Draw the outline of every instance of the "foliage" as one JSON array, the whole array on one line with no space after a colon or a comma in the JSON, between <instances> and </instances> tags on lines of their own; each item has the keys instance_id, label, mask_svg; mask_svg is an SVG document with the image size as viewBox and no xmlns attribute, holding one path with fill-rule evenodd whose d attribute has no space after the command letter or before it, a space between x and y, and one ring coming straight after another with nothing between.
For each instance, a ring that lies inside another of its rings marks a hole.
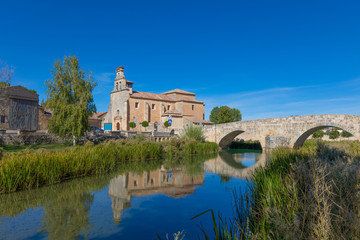
<instances>
[{"instance_id":1,"label":"foliage","mask_svg":"<svg viewBox=\"0 0 360 240\"><path fill-rule=\"evenodd\" d=\"M340 135L339 131L338 131L334 129L333 130L328 132L327 135L329 135L329 138L332 139L337 139Z\"/></svg>"},{"instance_id":2,"label":"foliage","mask_svg":"<svg viewBox=\"0 0 360 240\"><path fill-rule=\"evenodd\" d=\"M12 75L14 71L12 66L7 65L7 64L0 59L0 87L3 87L10 86Z\"/></svg>"},{"instance_id":3,"label":"foliage","mask_svg":"<svg viewBox=\"0 0 360 240\"><path fill-rule=\"evenodd\" d=\"M259 141L258 140L252 141L254 140L249 140L245 141L242 139L240 140L236 140L231 143L229 147L231 149L247 149L258 150L262 150L262 147Z\"/></svg>"},{"instance_id":4,"label":"foliage","mask_svg":"<svg viewBox=\"0 0 360 240\"><path fill-rule=\"evenodd\" d=\"M129 125L130 128L135 128L136 127L136 123L134 122L130 122Z\"/></svg>"},{"instance_id":5,"label":"foliage","mask_svg":"<svg viewBox=\"0 0 360 240\"><path fill-rule=\"evenodd\" d=\"M141 127L145 127L145 130L149 125L150 124L146 121L143 121L141 125L143 126Z\"/></svg>"},{"instance_id":6,"label":"foliage","mask_svg":"<svg viewBox=\"0 0 360 240\"><path fill-rule=\"evenodd\" d=\"M181 137L186 138L192 139L196 141L203 142L205 141L205 137L204 135L203 128L199 126L198 126L191 125L184 128L183 136Z\"/></svg>"},{"instance_id":7,"label":"foliage","mask_svg":"<svg viewBox=\"0 0 360 240\"><path fill-rule=\"evenodd\" d=\"M46 107L53 110L53 115L49 122L49 130L58 135L63 137L70 136L74 136L77 138L84 135L84 134L89 128L88 117L95 113L96 109L92 93L93 90L97 84L93 81L91 71L87 76L85 73L80 67L78 59L74 56L66 57L66 55L62 63L59 60L55 62L54 67L51 72L53 73L52 79L46 81L45 83L47 87L47 96Z\"/></svg>"},{"instance_id":8,"label":"foliage","mask_svg":"<svg viewBox=\"0 0 360 240\"><path fill-rule=\"evenodd\" d=\"M312 137L316 139L319 138L321 139L325 134L324 131L320 130L317 131L312 134Z\"/></svg>"},{"instance_id":9,"label":"foliage","mask_svg":"<svg viewBox=\"0 0 360 240\"><path fill-rule=\"evenodd\" d=\"M343 130L341 134L341 137L348 138L354 136L352 134L344 130Z\"/></svg>"},{"instance_id":10,"label":"foliage","mask_svg":"<svg viewBox=\"0 0 360 240\"><path fill-rule=\"evenodd\" d=\"M63 151L47 151L44 149L40 149L36 152L26 151L19 153L9 153L2 157L0 164L0 193L9 192L58 183L70 178L107 173L115 168L120 163L128 164L139 161L144 161L153 159L168 158L178 158L187 157L196 154L204 154L218 151L218 147L216 143L202 143L194 141L173 140L168 142L161 142L139 141L135 140L123 140L109 141L96 145L89 142L83 146L74 147L68 148Z\"/></svg>"},{"instance_id":11,"label":"foliage","mask_svg":"<svg viewBox=\"0 0 360 240\"><path fill-rule=\"evenodd\" d=\"M216 124L231 122L237 121L241 121L242 117L241 112L237 109L235 108L231 109L230 107L226 106L221 106L220 108L218 107L214 107L211 112L210 117L210 121L215 123Z\"/></svg>"},{"instance_id":12,"label":"foliage","mask_svg":"<svg viewBox=\"0 0 360 240\"><path fill-rule=\"evenodd\" d=\"M165 120L164 125L166 128L170 126L170 125L167 120L166 122Z\"/></svg>"}]
</instances>

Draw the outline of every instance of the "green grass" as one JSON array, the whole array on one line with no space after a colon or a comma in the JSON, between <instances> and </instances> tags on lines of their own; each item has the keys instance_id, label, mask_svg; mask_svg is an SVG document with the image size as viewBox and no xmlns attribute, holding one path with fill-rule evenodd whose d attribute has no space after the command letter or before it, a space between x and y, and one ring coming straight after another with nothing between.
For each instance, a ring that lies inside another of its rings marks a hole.
<instances>
[{"instance_id":1,"label":"green grass","mask_svg":"<svg viewBox=\"0 0 360 240\"><path fill-rule=\"evenodd\" d=\"M0 193L4 193L37 187L44 185L59 183L67 179L92 175L107 173L116 168L119 163L129 163L153 160L162 158L175 159L190 156L196 154L204 154L218 151L218 146L214 143L201 143L194 141L185 141L180 139L169 142L158 143L147 141L139 141L135 140L131 141L123 140L109 141L96 145L88 143L83 146L71 147L65 149L61 151L51 151L40 148L35 151L24 151L16 153L5 153L0 160Z\"/></svg>"},{"instance_id":2,"label":"green grass","mask_svg":"<svg viewBox=\"0 0 360 240\"><path fill-rule=\"evenodd\" d=\"M220 218L213 220L216 238L217 239L360 239L360 196L359 192L360 180L360 143L356 141L326 142L307 141L302 149L296 150L280 148L271 152L271 160L267 162L266 166L256 169L251 178L248 191L239 195L235 193L235 206L234 217L227 222ZM209 239L205 232L204 239Z\"/></svg>"}]
</instances>

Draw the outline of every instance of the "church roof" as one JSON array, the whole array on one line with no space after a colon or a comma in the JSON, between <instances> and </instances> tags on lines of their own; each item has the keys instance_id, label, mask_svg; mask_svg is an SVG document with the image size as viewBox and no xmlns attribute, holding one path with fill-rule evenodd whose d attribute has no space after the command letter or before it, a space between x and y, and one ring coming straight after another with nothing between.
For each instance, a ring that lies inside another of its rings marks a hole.
<instances>
[{"instance_id":1,"label":"church roof","mask_svg":"<svg viewBox=\"0 0 360 240\"><path fill-rule=\"evenodd\" d=\"M168 95L166 94L178 93L182 94L195 96L196 94L189 92L179 89L176 89L163 93L164 94Z\"/></svg>"},{"instance_id":2,"label":"church roof","mask_svg":"<svg viewBox=\"0 0 360 240\"><path fill-rule=\"evenodd\" d=\"M131 98L136 98L147 99L163 101L172 102L181 102L181 101L197 103L203 103L203 102L196 100L190 97L184 96L179 96L175 99L170 96L163 94L150 93L146 92L142 92L134 91L133 94L130 95Z\"/></svg>"},{"instance_id":3,"label":"church roof","mask_svg":"<svg viewBox=\"0 0 360 240\"><path fill-rule=\"evenodd\" d=\"M188 115L186 116L184 116L184 118L194 123L201 123L205 125L213 125L214 123L212 122L197 118L197 117L190 115L192 116Z\"/></svg>"},{"instance_id":4,"label":"church roof","mask_svg":"<svg viewBox=\"0 0 360 240\"><path fill-rule=\"evenodd\" d=\"M134 91L132 95L131 93L131 98L135 98L150 99L164 101L174 102L174 99L166 95L162 94L150 93L146 92L142 92Z\"/></svg>"}]
</instances>

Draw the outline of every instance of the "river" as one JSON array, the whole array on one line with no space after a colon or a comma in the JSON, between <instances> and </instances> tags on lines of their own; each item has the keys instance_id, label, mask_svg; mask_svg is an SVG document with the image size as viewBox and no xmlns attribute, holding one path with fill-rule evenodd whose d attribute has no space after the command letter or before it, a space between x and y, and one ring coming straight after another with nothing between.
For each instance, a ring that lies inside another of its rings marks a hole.
<instances>
[{"instance_id":1,"label":"river","mask_svg":"<svg viewBox=\"0 0 360 240\"><path fill-rule=\"evenodd\" d=\"M230 218L233 214L233 189L239 192L247 190L247 178L253 169L265 163L265 154L234 150L221 152L217 155L194 158L186 164L177 164L173 162L160 161L155 164L146 164L129 169L101 176L88 177L72 180L59 184L15 193L0 195L0 239L72 239L76 238L85 239L158 239L156 233L164 240L169 233L169 239L173 239L171 234L183 231L186 239L195 239L203 234L198 226L202 226L207 233L212 234L212 219L209 213L203 215L193 220L191 218L209 209L213 209L216 214L220 212L223 218Z\"/></svg>"}]
</instances>

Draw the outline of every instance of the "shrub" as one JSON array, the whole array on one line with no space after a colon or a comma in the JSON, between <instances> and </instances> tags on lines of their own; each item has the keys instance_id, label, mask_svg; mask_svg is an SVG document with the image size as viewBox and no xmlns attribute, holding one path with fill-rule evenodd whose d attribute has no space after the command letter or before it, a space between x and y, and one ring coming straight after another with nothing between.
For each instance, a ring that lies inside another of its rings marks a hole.
<instances>
[{"instance_id":1,"label":"shrub","mask_svg":"<svg viewBox=\"0 0 360 240\"><path fill-rule=\"evenodd\" d=\"M130 122L129 125L130 128L135 128L136 127L136 123L134 122Z\"/></svg>"},{"instance_id":2,"label":"shrub","mask_svg":"<svg viewBox=\"0 0 360 240\"><path fill-rule=\"evenodd\" d=\"M330 139L337 139L340 135L340 134L337 130L333 130L328 133Z\"/></svg>"},{"instance_id":3,"label":"shrub","mask_svg":"<svg viewBox=\"0 0 360 240\"><path fill-rule=\"evenodd\" d=\"M326 134L321 130L317 130L319 131L314 132L312 135L313 138L321 138Z\"/></svg>"},{"instance_id":4,"label":"shrub","mask_svg":"<svg viewBox=\"0 0 360 240\"><path fill-rule=\"evenodd\" d=\"M145 130L147 126L148 128L149 124L147 121L143 121L142 123L142 127L145 127Z\"/></svg>"},{"instance_id":5,"label":"shrub","mask_svg":"<svg viewBox=\"0 0 360 240\"><path fill-rule=\"evenodd\" d=\"M170 125L167 120L166 122L165 120L164 125L166 128L170 126Z\"/></svg>"},{"instance_id":6,"label":"shrub","mask_svg":"<svg viewBox=\"0 0 360 240\"><path fill-rule=\"evenodd\" d=\"M203 128L201 127L199 127L191 125L189 126L184 128L184 130L183 137L186 138L192 139L196 141L203 142L205 141L205 137L203 132Z\"/></svg>"}]
</instances>

